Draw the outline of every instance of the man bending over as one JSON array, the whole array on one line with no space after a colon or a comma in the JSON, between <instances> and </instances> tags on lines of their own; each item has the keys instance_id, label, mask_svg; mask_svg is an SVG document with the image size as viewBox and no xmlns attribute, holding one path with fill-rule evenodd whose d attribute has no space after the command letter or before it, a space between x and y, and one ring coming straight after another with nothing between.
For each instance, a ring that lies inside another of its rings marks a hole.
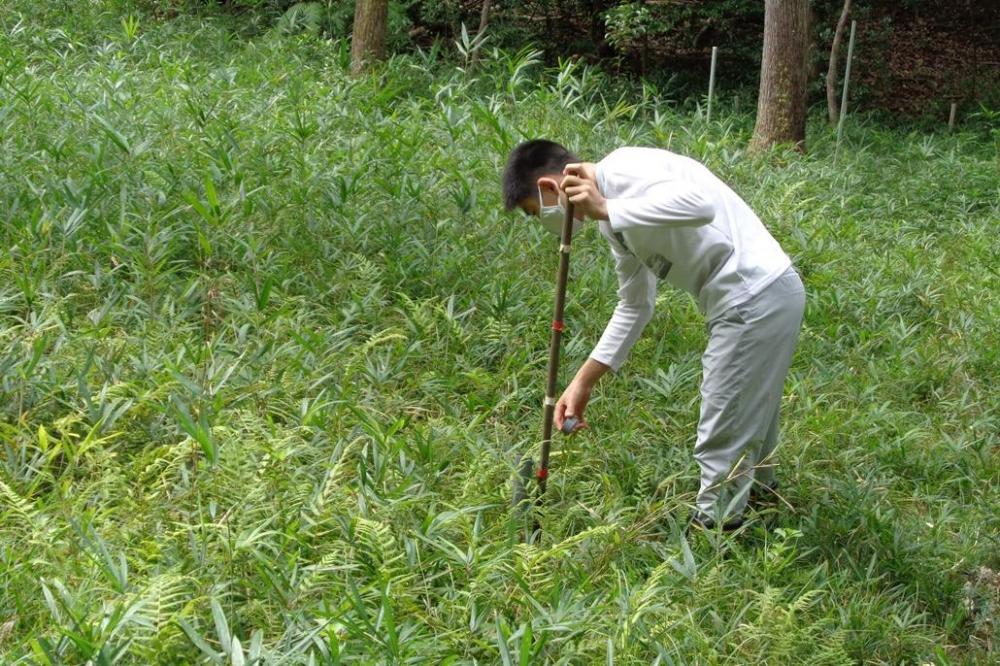
<instances>
[{"instance_id":1,"label":"man bending over","mask_svg":"<svg viewBox=\"0 0 1000 666\"><path fill-rule=\"evenodd\" d=\"M597 163L583 162L561 145L544 139L521 143L511 152L503 176L503 196L506 209L520 208L558 235L567 199L575 205L576 227L594 219L610 248L619 281L618 303L598 344L559 399L555 412L556 426L561 429L566 418L575 416L585 428L584 414L593 387L603 374L619 369L652 316L658 279L692 294L707 321L709 340L702 359L701 409L694 454L702 475L692 524L705 527L721 525L725 530L739 528L748 500L776 489L774 452L779 435L779 415L783 386L798 340L805 302L804 287L790 260L750 207L730 188L698 161L663 150L633 147L618 148Z\"/></svg>"}]
</instances>

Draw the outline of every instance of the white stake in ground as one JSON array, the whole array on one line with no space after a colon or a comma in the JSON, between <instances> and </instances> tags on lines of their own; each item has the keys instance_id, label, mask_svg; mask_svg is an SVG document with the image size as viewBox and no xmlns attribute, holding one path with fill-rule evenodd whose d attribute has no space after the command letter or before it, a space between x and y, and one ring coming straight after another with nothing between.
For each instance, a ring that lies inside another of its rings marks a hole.
<instances>
[{"instance_id":1,"label":"white stake in ground","mask_svg":"<svg viewBox=\"0 0 1000 666\"><path fill-rule=\"evenodd\" d=\"M840 115L838 123L835 157L839 152L842 136L844 121L847 114L847 105L849 82L855 38L856 20L852 20L844 79L841 104Z\"/></svg>"},{"instance_id":2,"label":"white stake in ground","mask_svg":"<svg viewBox=\"0 0 1000 666\"><path fill-rule=\"evenodd\" d=\"M711 120L714 89L716 74L716 70L718 47L713 46L712 49L708 95L707 106L707 121L710 122Z\"/></svg>"}]
</instances>

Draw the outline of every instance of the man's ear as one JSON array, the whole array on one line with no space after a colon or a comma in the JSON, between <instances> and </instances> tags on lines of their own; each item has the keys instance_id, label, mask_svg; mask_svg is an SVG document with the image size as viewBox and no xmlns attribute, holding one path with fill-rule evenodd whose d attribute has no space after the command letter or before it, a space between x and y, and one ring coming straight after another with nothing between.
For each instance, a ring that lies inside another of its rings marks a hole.
<instances>
[{"instance_id":1,"label":"man's ear","mask_svg":"<svg viewBox=\"0 0 1000 666\"><path fill-rule=\"evenodd\" d=\"M544 191L546 191L558 194L559 190L559 182L554 178L547 176L542 176L537 179L537 186Z\"/></svg>"}]
</instances>

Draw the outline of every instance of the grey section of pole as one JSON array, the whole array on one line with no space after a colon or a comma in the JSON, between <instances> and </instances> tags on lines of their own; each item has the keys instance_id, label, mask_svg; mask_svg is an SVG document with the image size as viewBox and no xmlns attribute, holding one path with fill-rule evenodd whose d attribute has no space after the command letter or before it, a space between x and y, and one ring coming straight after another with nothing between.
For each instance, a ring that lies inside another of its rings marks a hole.
<instances>
[{"instance_id":1,"label":"grey section of pole","mask_svg":"<svg viewBox=\"0 0 1000 666\"><path fill-rule=\"evenodd\" d=\"M711 121L716 72L718 47L714 46L712 48L710 72L710 77L708 93L707 110L707 121Z\"/></svg>"},{"instance_id":2,"label":"grey section of pole","mask_svg":"<svg viewBox=\"0 0 1000 666\"><path fill-rule=\"evenodd\" d=\"M849 84L853 52L855 42L856 20L852 20L843 86L841 105L837 133L837 151L839 152L843 129L844 121L847 114L847 104Z\"/></svg>"},{"instance_id":3,"label":"grey section of pole","mask_svg":"<svg viewBox=\"0 0 1000 666\"><path fill-rule=\"evenodd\" d=\"M513 481L512 496L512 505L522 515L526 513L530 505L529 501L528 486L534 473L534 460L529 456L518 456L515 462L515 466L517 473Z\"/></svg>"},{"instance_id":4,"label":"grey section of pole","mask_svg":"<svg viewBox=\"0 0 1000 666\"><path fill-rule=\"evenodd\" d=\"M957 102L952 102L951 104L948 125L949 132L953 131L955 124L957 112Z\"/></svg>"}]
</instances>

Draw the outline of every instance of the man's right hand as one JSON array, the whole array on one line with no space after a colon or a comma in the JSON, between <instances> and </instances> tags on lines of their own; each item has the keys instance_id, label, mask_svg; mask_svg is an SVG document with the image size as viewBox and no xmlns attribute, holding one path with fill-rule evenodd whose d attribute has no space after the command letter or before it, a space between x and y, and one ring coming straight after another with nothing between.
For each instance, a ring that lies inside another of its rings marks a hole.
<instances>
[{"instance_id":1,"label":"man's right hand","mask_svg":"<svg viewBox=\"0 0 1000 666\"><path fill-rule=\"evenodd\" d=\"M555 425L561 432L566 418L574 417L579 421L573 432L589 427L584 418L584 413L590 397L590 388L575 380L568 386L559 399L555 408Z\"/></svg>"}]
</instances>

